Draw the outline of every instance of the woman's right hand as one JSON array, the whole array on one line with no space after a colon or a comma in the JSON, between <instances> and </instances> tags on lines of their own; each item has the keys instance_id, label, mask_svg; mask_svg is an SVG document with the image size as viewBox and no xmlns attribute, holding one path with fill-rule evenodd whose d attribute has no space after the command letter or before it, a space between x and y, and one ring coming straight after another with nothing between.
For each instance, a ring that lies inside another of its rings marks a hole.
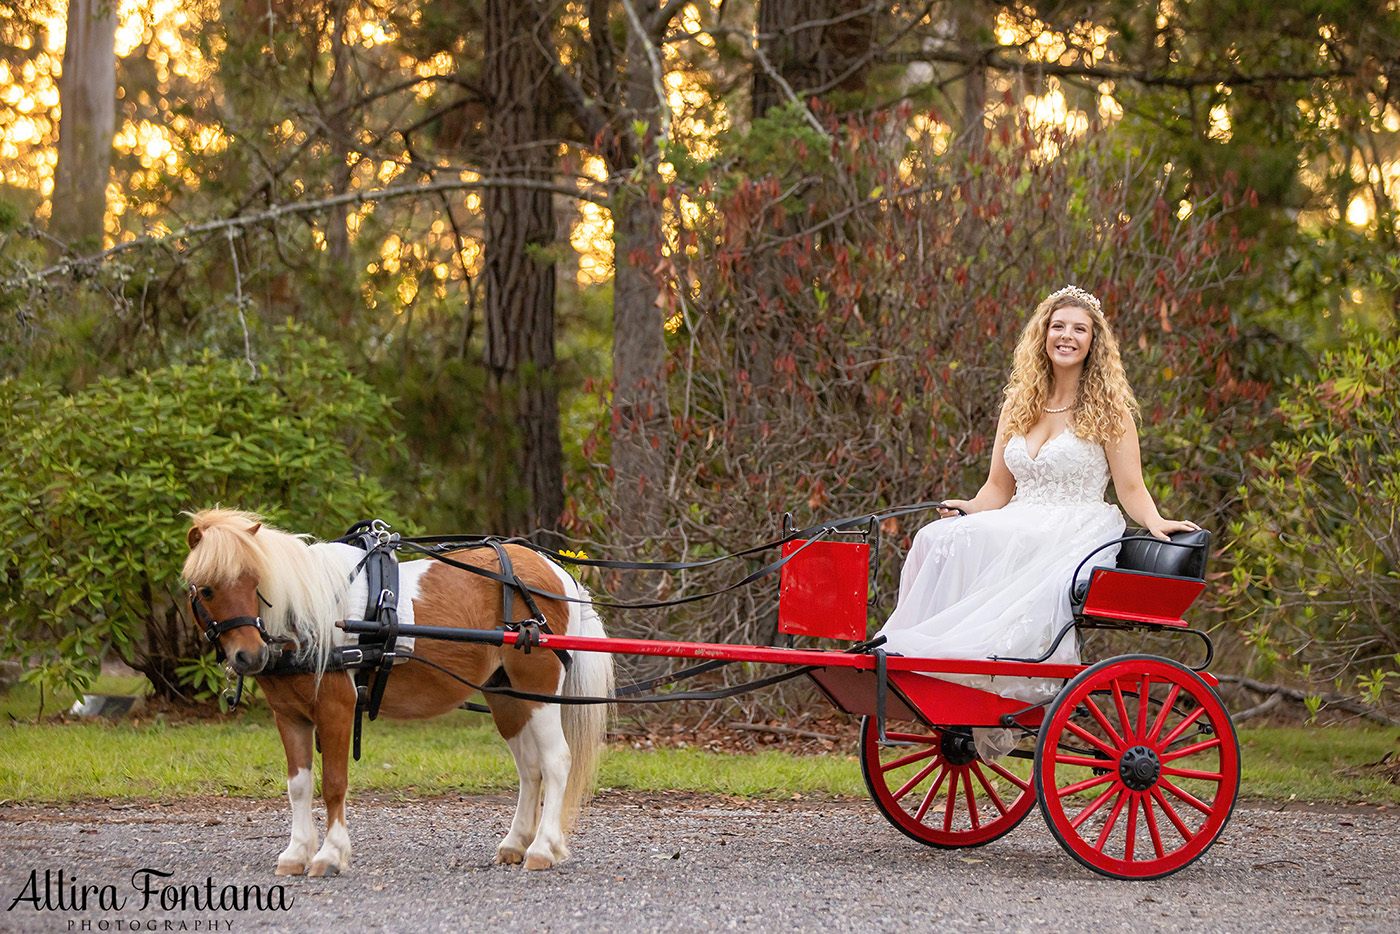
<instances>
[{"instance_id":1,"label":"woman's right hand","mask_svg":"<svg viewBox=\"0 0 1400 934\"><path fill-rule=\"evenodd\" d=\"M945 518L959 515L958 509L964 513L970 513L972 510L968 501L957 499L946 499L938 510L941 518Z\"/></svg>"}]
</instances>

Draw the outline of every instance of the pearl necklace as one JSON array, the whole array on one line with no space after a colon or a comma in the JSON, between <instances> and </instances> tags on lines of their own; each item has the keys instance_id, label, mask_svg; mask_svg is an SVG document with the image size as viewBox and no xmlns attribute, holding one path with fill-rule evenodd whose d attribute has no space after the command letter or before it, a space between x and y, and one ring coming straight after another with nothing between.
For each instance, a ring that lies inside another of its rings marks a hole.
<instances>
[{"instance_id":1,"label":"pearl necklace","mask_svg":"<svg viewBox=\"0 0 1400 934\"><path fill-rule=\"evenodd\" d=\"M1072 407L1073 403L1071 403L1059 408L1044 408L1044 412L1051 414L1057 414L1065 412Z\"/></svg>"}]
</instances>

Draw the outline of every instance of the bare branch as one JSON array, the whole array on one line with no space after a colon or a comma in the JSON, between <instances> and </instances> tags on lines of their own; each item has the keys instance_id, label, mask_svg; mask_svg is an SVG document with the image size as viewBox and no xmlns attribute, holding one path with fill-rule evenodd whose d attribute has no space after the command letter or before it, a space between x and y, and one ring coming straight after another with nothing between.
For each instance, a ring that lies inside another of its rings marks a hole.
<instances>
[{"instance_id":1,"label":"bare branch","mask_svg":"<svg viewBox=\"0 0 1400 934\"><path fill-rule=\"evenodd\" d=\"M660 55L649 31L645 28L636 11L632 0L622 0L622 4L639 41L645 50L650 67L650 77L657 100L657 106L661 121L660 136L663 140L670 141L672 117L663 82L663 68ZM638 67L639 63L629 63L629 67Z\"/></svg>"},{"instance_id":2,"label":"bare branch","mask_svg":"<svg viewBox=\"0 0 1400 934\"><path fill-rule=\"evenodd\" d=\"M960 49L945 47L886 54L877 60L884 64L955 64L967 66L982 63L989 68L1005 72L1027 72L1045 76L1090 78L1105 80L1134 82L1145 86L1187 89L1218 86L1237 87L1357 77L1357 70L1349 65L1327 70L1193 73L1177 74L1078 63L1068 64L1009 58L994 50L974 54Z\"/></svg>"},{"instance_id":3,"label":"bare branch","mask_svg":"<svg viewBox=\"0 0 1400 934\"><path fill-rule=\"evenodd\" d=\"M1346 695L1319 692L1315 694L1278 684L1260 682L1254 679L1243 676L1227 675L1218 675L1218 680L1223 683L1232 683L1259 694L1274 695L1302 705L1310 695L1319 697L1324 705L1358 715L1370 720L1390 726L1400 726L1400 721L1390 717L1373 707Z\"/></svg>"},{"instance_id":4,"label":"bare branch","mask_svg":"<svg viewBox=\"0 0 1400 934\"><path fill-rule=\"evenodd\" d=\"M806 121L822 139L829 140L830 136L803 101L799 99L791 86L774 67L763 50L761 41L755 39L752 45L756 60L767 76L777 84L789 101L799 107Z\"/></svg>"},{"instance_id":5,"label":"bare branch","mask_svg":"<svg viewBox=\"0 0 1400 934\"><path fill-rule=\"evenodd\" d=\"M550 192L605 206L609 205L609 198L604 195L549 181L526 178L480 178L473 180L451 179L435 181L420 185L406 185L370 191L351 192L320 199L277 205L261 212L216 220L181 228L161 236L145 236L121 243L99 253L79 259L71 259L39 271L35 275L44 278L68 272L76 266L96 265L113 256L151 245L175 244L179 241L205 233L251 227L279 220L286 217L320 212L339 205L371 203L401 198L419 198L453 190L524 189Z\"/></svg>"}]
</instances>

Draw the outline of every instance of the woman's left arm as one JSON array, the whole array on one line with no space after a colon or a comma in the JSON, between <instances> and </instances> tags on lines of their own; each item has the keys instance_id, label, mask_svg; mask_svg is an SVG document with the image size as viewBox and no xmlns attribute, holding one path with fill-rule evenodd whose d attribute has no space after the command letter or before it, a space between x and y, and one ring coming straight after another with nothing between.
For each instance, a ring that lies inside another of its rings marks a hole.
<instances>
[{"instance_id":1,"label":"woman's left arm","mask_svg":"<svg viewBox=\"0 0 1400 934\"><path fill-rule=\"evenodd\" d=\"M1105 447L1115 489L1121 505L1131 518L1157 538L1166 539L1171 532L1195 530L1200 527L1193 522L1164 519L1159 513L1156 505L1143 480L1139 439L1136 426L1130 413L1124 409L1122 413L1122 433L1116 442Z\"/></svg>"}]
</instances>

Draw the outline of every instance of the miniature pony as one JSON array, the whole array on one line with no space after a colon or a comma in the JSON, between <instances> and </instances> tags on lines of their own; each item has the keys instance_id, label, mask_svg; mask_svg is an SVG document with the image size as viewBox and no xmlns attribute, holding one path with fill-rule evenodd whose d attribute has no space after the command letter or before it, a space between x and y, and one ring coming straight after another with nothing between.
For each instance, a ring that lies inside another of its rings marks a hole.
<instances>
[{"instance_id":1,"label":"miniature pony","mask_svg":"<svg viewBox=\"0 0 1400 934\"><path fill-rule=\"evenodd\" d=\"M258 682L272 709L286 755L292 826L290 843L277 859L276 874L334 875L348 866L351 852L345 806L356 693L351 673L326 669L334 647L350 639L335 623L363 615L368 587L362 567L365 551L345 543L321 542L268 527L259 515L213 508L192 514L184 572L195 614L217 625L211 632L233 673L255 676L271 668L281 654L293 651L303 673L262 675ZM590 792L606 727L606 705L561 706L488 693L485 698L496 726L513 755L520 781L518 803L509 831L497 848L497 862L546 869L568 856L564 835ZM412 653L474 684L504 685L524 693L611 697L613 685L612 655L576 651L567 667L555 652L421 639ZM399 567L398 608L400 622L470 629L497 629L504 614L502 584L436 560L404 561ZM401 659L386 681L379 713L398 719L429 718L458 708L473 689L428 664ZM528 548L506 545L516 576L530 588L586 601L589 595L566 571ZM534 597L552 632L601 637L606 634L590 603ZM320 746L327 829L320 848L312 814L313 752ZM490 548L452 553L451 559L500 573L496 555ZM526 600L514 599L514 615L524 617Z\"/></svg>"}]
</instances>

